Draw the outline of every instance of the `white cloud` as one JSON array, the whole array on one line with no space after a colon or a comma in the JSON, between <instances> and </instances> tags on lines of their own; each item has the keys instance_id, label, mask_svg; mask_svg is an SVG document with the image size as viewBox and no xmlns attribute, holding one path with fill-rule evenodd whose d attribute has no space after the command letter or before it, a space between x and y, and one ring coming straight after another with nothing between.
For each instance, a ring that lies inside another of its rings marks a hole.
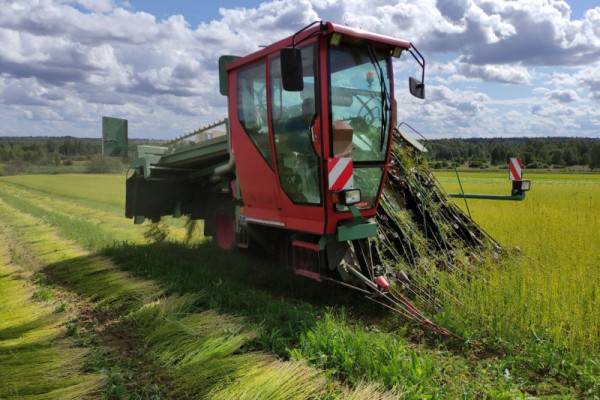
<instances>
[{"instance_id":1,"label":"white cloud","mask_svg":"<svg viewBox=\"0 0 600 400\"><path fill-rule=\"evenodd\" d=\"M600 63L585 68L581 70L575 75L575 79L585 87L589 90L591 97L596 100L600 100Z\"/></svg>"},{"instance_id":2,"label":"white cloud","mask_svg":"<svg viewBox=\"0 0 600 400\"><path fill-rule=\"evenodd\" d=\"M436 0L437 7L443 15L453 21L457 21L461 20L464 16L470 5L470 0Z\"/></svg>"},{"instance_id":3,"label":"white cloud","mask_svg":"<svg viewBox=\"0 0 600 400\"><path fill-rule=\"evenodd\" d=\"M486 81L515 84L529 84L531 77L527 68L519 65L475 65L462 62L461 61L448 64L447 71L454 73L467 78L472 78L479 79Z\"/></svg>"},{"instance_id":4,"label":"white cloud","mask_svg":"<svg viewBox=\"0 0 600 400\"><path fill-rule=\"evenodd\" d=\"M445 38L455 51L465 51L465 61L477 64L495 64L521 62L530 65L578 65L585 64L600 58L599 36L597 30L591 27L596 25L597 9L588 11L582 20L571 20L570 15L570 8L565 1L529 0L512 1L491 0L478 2L471 7L463 25L463 30L457 35L453 35Z\"/></svg>"},{"instance_id":5,"label":"white cloud","mask_svg":"<svg viewBox=\"0 0 600 400\"><path fill-rule=\"evenodd\" d=\"M575 101L579 98L577 94L574 90L570 89L566 89L562 90L556 90L550 91L546 93L546 97L559 103L570 103Z\"/></svg>"},{"instance_id":6,"label":"white cloud","mask_svg":"<svg viewBox=\"0 0 600 400\"><path fill-rule=\"evenodd\" d=\"M297 0L266 1L255 8L220 9L220 18L192 27L180 14L161 19L111 0L33 0L28 2L0 0L0 118L3 128L0 135L18 132L97 135L99 115L116 114L130 119L131 133L140 136L172 136L226 114L225 99L217 93L217 59L220 54L246 54L286 36L319 17L384 34L412 40L424 53L427 59L448 59L447 52L453 61L436 62L428 81L438 83L427 87L428 98L424 103L417 100L402 100L404 117L420 119L434 132L467 135L492 131L499 134L516 116L511 111L522 113L521 104L542 100L542 109L568 105L573 119L600 120L596 114L574 112L600 99L600 7L588 10L580 20L572 19L568 3L557 0L522 0L509 2L498 0ZM497 82L521 85L541 85L540 76L530 67L540 65L574 66L571 72L554 72L543 84L547 92L538 89L531 98L496 101L493 93L486 93L485 82ZM405 75L414 64L397 67L398 81L405 81ZM533 125L521 120L519 129L542 129L535 116ZM451 89L449 83L460 84L463 90ZM406 89L401 85L397 96L405 96ZM464 84L475 86L474 90L464 90Z\"/></svg>"},{"instance_id":7,"label":"white cloud","mask_svg":"<svg viewBox=\"0 0 600 400\"><path fill-rule=\"evenodd\" d=\"M91 11L103 13L103 12L107 12L112 10L114 6L112 0L78 0L75 2Z\"/></svg>"},{"instance_id":8,"label":"white cloud","mask_svg":"<svg viewBox=\"0 0 600 400\"><path fill-rule=\"evenodd\" d=\"M577 85L577 79L572 75L574 74L560 73L555 73L552 75L551 82L552 84L557 87L571 87Z\"/></svg>"}]
</instances>

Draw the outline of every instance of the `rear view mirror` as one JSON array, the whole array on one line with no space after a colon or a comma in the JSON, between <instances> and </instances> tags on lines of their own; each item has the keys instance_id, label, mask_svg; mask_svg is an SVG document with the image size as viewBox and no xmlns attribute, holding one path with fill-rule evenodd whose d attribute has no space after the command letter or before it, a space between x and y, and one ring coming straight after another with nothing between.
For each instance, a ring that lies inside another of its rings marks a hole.
<instances>
[{"instance_id":1,"label":"rear view mirror","mask_svg":"<svg viewBox=\"0 0 600 400\"><path fill-rule=\"evenodd\" d=\"M282 82L284 90L296 92L303 91L304 87L303 78L303 72L301 50L293 47L282 48L280 53L281 59L281 70Z\"/></svg>"},{"instance_id":2,"label":"rear view mirror","mask_svg":"<svg viewBox=\"0 0 600 400\"><path fill-rule=\"evenodd\" d=\"M425 98L425 85L420 81L415 78L411 77L409 79L409 87L410 93L414 96L418 98L423 99Z\"/></svg>"}]
</instances>

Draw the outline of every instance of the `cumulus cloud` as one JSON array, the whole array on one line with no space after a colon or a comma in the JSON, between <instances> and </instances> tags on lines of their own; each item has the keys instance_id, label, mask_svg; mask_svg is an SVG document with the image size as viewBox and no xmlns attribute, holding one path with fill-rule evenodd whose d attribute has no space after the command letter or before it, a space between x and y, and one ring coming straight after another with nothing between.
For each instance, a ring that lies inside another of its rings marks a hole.
<instances>
[{"instance_id":1,"label":"cumulus cloud","mask_svg":"<svg viewBox=\"0 0 600 400\"><path fill-rule=\"evenodd\" d=\"M424 52L429 61L438 57L446 61L433 70L437 84L427 87L428 99L424 102L406 101L406 117L424 117L433 129L453 130L461 134L477 133L478 125L502 129L497 110L483 89L463 90L450 89L446 80L459 77L468 83L493 82L522 85L536 83L533 69L542 66L574 66L574 72L555 72L549 79L548 93L540 94L540 98L552 104L571 105L600 99L600 79L596 62L600 59L600 7L588 10L581 19L573 20L568 3L560 0L372 0L268 0L254 8L220 8L220 18L191 26L181 14L161 19L111 0L33 0L28 2L0 0L0 113L6 135L24 131L20 118L30 118L32 133L97 134L99 115L112 113L131 119L132 133L142 136L171 136L226 114L225 99L218 94L217 58L221 54L246 54L287 35L320 17L355 27L411 40ZM45 114L48 118L47 124L42 124Z\"/></svg>"},{"instance_id":2,"label":"cumulus cloud","mask_svg":"<svg viewBox=\"0 0 600 400\"><path fill-rule=\"evenodd\" d=\"M570 103L576 101L578 97L577 93L571 89L564 90L558 90L550 91L546 93L546 97L557 102L562 103Z\"/></svg>"},{"instance_id":3,"label":"cumulus cloud","mask_svg":"<svg viewBox=\"0 0 600 400\"><path fill-rule=\"evenodd\" d=\"M406 121L419 128L428 138L443 137L450 137L459 135L466 136L476 136L482 134L478 127L485 125L484 121L489 110L488 105L490 98L485 93L468 90L455 90L443 85L428 85L427 90L427 96L424 102L417 100L409 95L403 94L398 94L398 121Z\"/></svg>"},{"instance_id":4,"label":"cumulus cloud","mask_svg":"<svg viewBox=\"0 0 600 400\"><path fill-rule=\"evenodd\" d=\"M505 63L523 62L528 65L581 65L600 59L600 37L596 29L591 29L597 18L596 12L586 12L583 21L574 21L570 19L570 6L564 1L525 0L516 2L493 1L487 2L482 2L481 6L488 18L498 17L497 21L512 26L514 31L494 40L467 45L467 53L466 60L474 64Z\"/></svg>"},{"instance_id":5,"label":"cumulus cloud","mask_svg":"<svg viewBox=\"0 0 600 400\"><path fill-rule=\"evenodd\" d=\"M530 75L526 67L515 65L476 65L458 61L447 66L449 67L446 71L454 73L467 78L482 79L480 80L494 82L514 84L530 84Z\"/></svg>"},{"instance_id":6,"label":"cumulus cloud","mask_svg":"<svg viewBox=\"0 0 600 400\"><path fill-rule=\"evenodd\" d=\"M560 73L553 73L552 75L551 82L554 86L559 87L568 87L575 86L577 83L577 79L572 75L574 74Z\"/></svg>"},{"instance_id":7,"label":"cumulus cloud","mask_svg":"<svg viewBox=\"0 0 600 400\"><path fill-rule=\"evenodd\" d=\"M459 112L465 116L472 116L480 112L484 108L484 103L490 99L486 94L478 92L466 91L454 91L444 86L431 86L429 89L426 105L434 104L449 108Z\"/></svg>"},{"instance_id":8,"label":"cumulus cloud","mask_svg":"<svg viewBox=\"0 0 600 400\"><path fill-rule=\"evenodd\" d=\"M597 100L600 100L600 63L596 64L591 67L585 68L578 72L575 77L576 80L589 90L591 97Z\"/></svg>"},{"instance_id":9,"label":"cumulus cloud","mask_svg":"<svg viewBox=\"0 0 600 400\"><path fill-rule=\"evenodd\" d=\"M436 3L438 9L440 10L441 14L453 21L458 21L463 18L470 4L469 0L437 0Z\"/></svg>"},{"instance_id":10,"label":"cumulus cloud","mask_svg":"<svg viewBox=\"0 0 600 400\"><path fill-rule=\"evenodd\" d=\"M107 12L113 9L113 2L110 0L77 0L76 3L92 11L99 12Z\"/></svg>"},{"instance_id":11,"label":"cumulus cloud","mask_svg":"<svg viewBox=\"0 0 600 400\"><path fill-rule=\"evenodd\" d=\"M61 98L55 93L51 94L46 88L41 85L34 79L28 78L30 79L15 80L11 80L0 87L0 100L5 104L25 106L47 106L52 104L52 100L58 100Z\"/></svg>"}]
</instances>

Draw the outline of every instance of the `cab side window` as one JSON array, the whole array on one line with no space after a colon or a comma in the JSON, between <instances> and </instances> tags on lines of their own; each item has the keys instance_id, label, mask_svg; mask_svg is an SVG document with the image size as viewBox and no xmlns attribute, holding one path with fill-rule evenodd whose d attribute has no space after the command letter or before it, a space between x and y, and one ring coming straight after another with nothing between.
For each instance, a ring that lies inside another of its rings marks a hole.
<instances>
[{"instance_id":1,"label":"cab side window","mask_svg":"<svg viewBox=\"0 0 600 400\"><path fill-rule=\"evenodd\" d=\"M237 81L238 118L247 133L269 165L272 166L268 131L267 114L266 73L265 60L253 65L245 68L238 72Z\"/></svg>"},{"instance_id":2,"label":"cab side window","mask_svg":"<svg viewBox=\"0 0 600 400\"><path fill-rule=\"evenodd\" d=\"M282 88L281 65L279 57L272 59L270 69L271 101L271 109L278 171L282 189L294 203L305 204L320 204L321 200L319 172L319 160L313 146L312 133L311 129L317 116L316 89L316 46L310 45L302 49L304 90L300 92L288 92Z\"/></svg>"}]
</instances>

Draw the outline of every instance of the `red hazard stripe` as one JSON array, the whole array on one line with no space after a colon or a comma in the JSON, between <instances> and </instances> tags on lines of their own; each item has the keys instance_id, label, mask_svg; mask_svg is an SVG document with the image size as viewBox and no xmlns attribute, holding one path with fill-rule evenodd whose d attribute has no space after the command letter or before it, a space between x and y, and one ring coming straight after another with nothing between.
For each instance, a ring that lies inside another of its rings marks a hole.
<instances>
[{"instance_id":1,"label":"red hazard stripe","mask_svg":"<svg viewBox=\"0 0 600 400\"><path fill-rule=\"evenodd\" d=\"M328 159L328 175L329 189L331 190L333 186L336 183L333 181L333 177L332 174L336 166L340 160L339 158Z\"/></svg>"},{"instance_id":2,"label":"red hazard stripe","mask_svg":"<svg viewBox=\"0 0 600 400\"><path fill-rule=\"evenodd\" d=\"M332 173L331 172L335 167L340 160L340 158L333 158L328 160L328 173Z\"/></svg>"},{"instance_id":3,"label":"red hazard stripe","mask_svg":"<svg viewBox=\"0 0 600 400\"><path fill-rule=\"evenodd\" d=\"M352 176L353 171L352 170L352 165L353 164L349 163L347 165L336 181L333 185L332 190L341 190L345 188L346 184L348 181Z\"/></svg>"},{"instance_id":4,"label":"red hazard stripe","mask_svg":"<svg viewBox=\"0 0 600 400\"><path fill-rule=\"evenodd\" d=\"M346 189L352 185L353 179L353 167L351 158L343 157L335 158L328 160L328 174L329 190L339 190Z\"/></svg>"},{"instance_id":5,"label":"red hazard stripe","mask_svg":"<svg viewBox=\"0 0 600 400\"><path fill-rule=\"evenodd\" d=\"M516 161L511 160L511 161L509 164L510 172L513 179L514 180L521 180L520 172L517 169L515 165L515 161L518 162L518 161L514 160Z\"/></svg>"}]
</instances>

